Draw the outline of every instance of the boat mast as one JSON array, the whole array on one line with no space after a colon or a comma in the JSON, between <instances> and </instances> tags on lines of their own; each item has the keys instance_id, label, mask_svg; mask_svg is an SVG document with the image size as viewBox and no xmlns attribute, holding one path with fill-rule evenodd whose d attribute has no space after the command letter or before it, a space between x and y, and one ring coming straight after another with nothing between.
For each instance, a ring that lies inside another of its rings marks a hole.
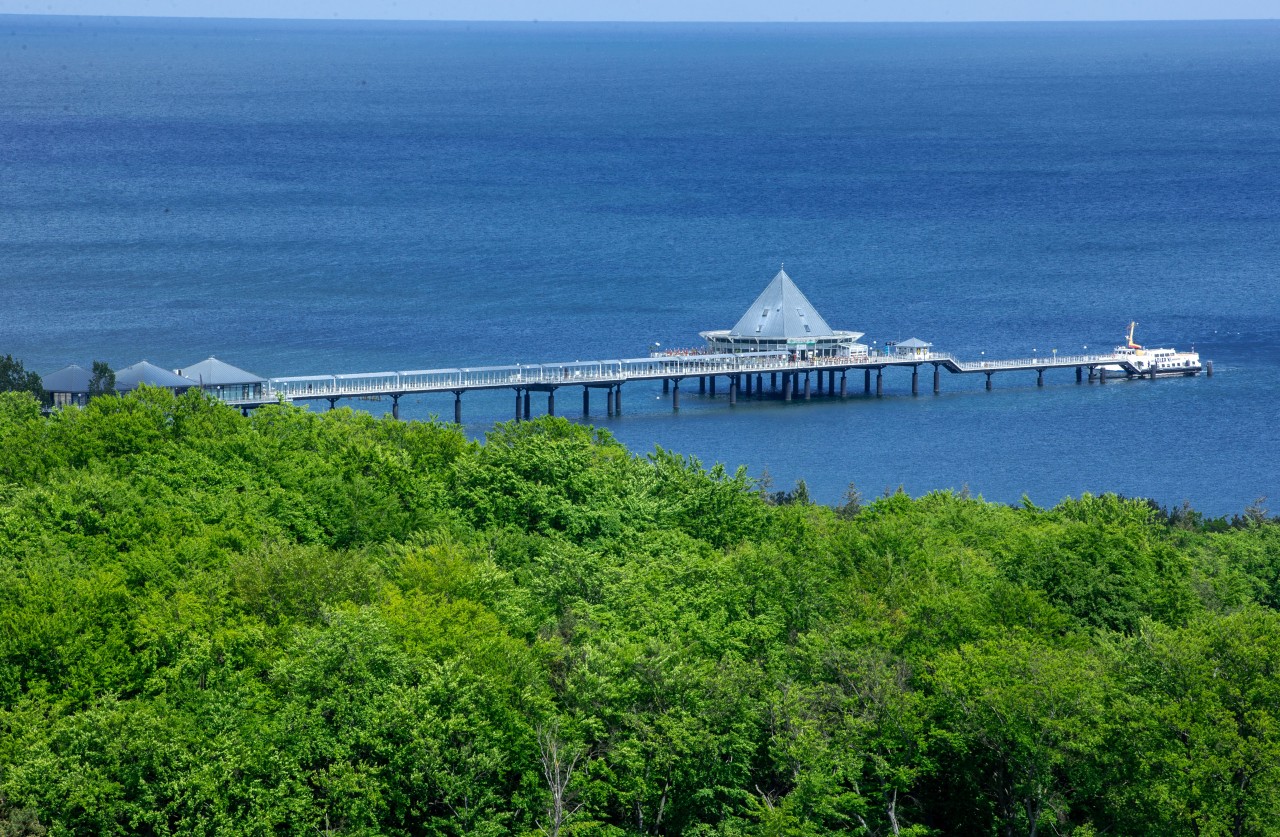
<instances>
[{"instance_id":1,"label":"boat mast","mask_svg":"<svg viewBox=\"0 0 1280 837\"><path fill-rule=\"evenodd\" d=\"M1131 349L1142 349L1142 346L1134 342L1134 332L1136 325L1136 321L1131 321L1128 332L1127 339L1127 346Z\"/></svg>"}]
</instances>

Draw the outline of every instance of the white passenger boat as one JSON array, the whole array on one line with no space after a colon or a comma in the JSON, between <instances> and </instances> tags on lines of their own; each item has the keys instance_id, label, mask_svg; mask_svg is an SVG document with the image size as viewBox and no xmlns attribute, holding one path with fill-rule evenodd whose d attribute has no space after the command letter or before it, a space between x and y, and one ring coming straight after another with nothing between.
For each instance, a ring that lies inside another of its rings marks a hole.
<instances>
[{"instance_id":1,"label":"white passenger boat","mask_svg":"<svg viewBox=\"0 0 1280 837\"><path fill-rule=\"evenodd\" d=\"M1202 369L1199 353L1192 351L1186 352L1168 348L1148 348L1134 342L1134 333L1137 322L1131 322L1127 336L1126 344L1116 347L1113 353L1122 357L1123 363L1106 365L1102 367L1108 374L1122 374L1133 377L1190 376L1198 374Z\"/></svg>"}]
</instances>

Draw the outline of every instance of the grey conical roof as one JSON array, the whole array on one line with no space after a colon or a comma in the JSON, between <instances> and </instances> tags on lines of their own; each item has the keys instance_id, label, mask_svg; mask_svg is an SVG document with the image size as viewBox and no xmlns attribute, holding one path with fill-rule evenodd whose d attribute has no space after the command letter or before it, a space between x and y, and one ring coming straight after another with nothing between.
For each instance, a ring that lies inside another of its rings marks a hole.
<instances>
[{"instance_id":1,"label":"grey conical roof","mask_svg":"<svg viewBox=\"0 0 1280 837\"><path fill-rule=\"evenodd\" d=\"M832 329L783 270L779 270L774 278L729 332L731 336L779 339L806 338L835 335Z\"/></svg>"},{"instance_id":2,"label":"grey conical roof","mask_svg":"<svg viewBox=\"0 0 1280 837\"><path fill-rule=\"evenodd\" d=\"M65 368L42 377L42 387L47 392L70 393L88 393L92 376L90 372L77 365L71 365Z\"/></svg>"},{"instance_id":3,"label":"grey conical roof","mask_svg":"<svg viewBox=\"0 0 1280 837\"><path fill-rule=\"evenodd\" d=\"M143 360L137 364L116 372L115 389L119 392L131 391L141 384L172 389L198 387L196 382Z\"/></svg>"},{"instance_id":4,"label":"grey conical roof","mask_svg":"<svg viewBox=\"0 0 1280 837\"><path fill-rule=\"evenodd\" d=\"M205 360L177 370L178 374L197 382L202 386L237 385L263 383L266 379L247 371L238 368L212 357Z\"/></svg>"}]
</instances>

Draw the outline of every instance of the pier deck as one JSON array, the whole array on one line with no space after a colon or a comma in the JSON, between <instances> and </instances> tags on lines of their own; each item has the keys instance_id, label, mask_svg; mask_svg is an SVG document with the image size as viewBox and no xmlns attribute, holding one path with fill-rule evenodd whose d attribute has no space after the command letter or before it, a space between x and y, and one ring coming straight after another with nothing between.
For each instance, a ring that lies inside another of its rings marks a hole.
<instances>
[{"instance_id":1,"label":"pier deck","mask_svg":"<svg viewBox=\"0 0 1280 837\"><path fill-rule=\"evenodd\" d=\"M909 355L876 354L794 360L788 352L769 353L660 355L641 358L423 370L353 373L269 378L259 397L223 399L226 403L247 409L281 401L329 400L332 408L340 398L391 397L394 413L397 417L400 396L448 392L455 394L455 420L461 421L461 396L468 391L511 389L516 392L516 417L529 418L529 392L548 393L548 412L554 413L554 392L563 387L583 386L584 413L589 409L589 389L608 389L608 414L621 413L621 388L626 382L663 380L664 390L672 393L673 407L679 408L680 381L698 377L703 392L709 379L714 394L716 377L727 377L730 404L739 394L751 395L753 375L757 392L763 391L763 375L769 375L771 391L780 391L784 398L810 397L814 372L817 376L816 392L822 393L824 372L829 394L836 393L835 373L840 373L839 395L847 394L847 372L863 370L865 392L871 393L871 371L876 373L876 395L882 394L882 370L893 367L912 368L912 393L918 393L918 367L934 366L933 390L938 393L942 368L953 374L986 374L988 390L994 373L1036 371L1041 386L1045 370L1075 367L1079 382L1087 368L1090 379L1107 379L1103 366L1120 366L1129 376L1141 374L1124 355L1108 354L1056 355L1027 358L963 361L948 353L925 352Z\"/></svg>"}]
</instances>

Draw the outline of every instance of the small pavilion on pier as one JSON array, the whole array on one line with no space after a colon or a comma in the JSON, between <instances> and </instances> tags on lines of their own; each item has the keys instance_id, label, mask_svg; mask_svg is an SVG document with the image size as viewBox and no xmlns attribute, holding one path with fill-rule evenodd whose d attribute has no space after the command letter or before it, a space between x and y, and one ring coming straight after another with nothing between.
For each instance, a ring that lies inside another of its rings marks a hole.
<instances>
[{"instance_id":1,"label":"small pavilion on pier","mask_svg":"<svg viewBox=\"0 0 1280 837\"><path fill-rule=\"evenodd\" d=\"M782 268L731 329L700 332L711 352L716 354L788 351L793 358L803 360L812 357L848 357L866 355L868 346L858 342L864 333L832 329L799 289Z\"/></svg>"},{"instance_id":2,"label":"small pavilion on pier","mask_svg":"<svg viewBox=\"0 0 1280 837\"><path fill-rule=\"evenodd\" d=\"M931 350L932 344L916 338L912 338L892 344L892 352L895 356L902 357L912 357L916 358L927 359Z\"/></svg>"}]
</instances>

